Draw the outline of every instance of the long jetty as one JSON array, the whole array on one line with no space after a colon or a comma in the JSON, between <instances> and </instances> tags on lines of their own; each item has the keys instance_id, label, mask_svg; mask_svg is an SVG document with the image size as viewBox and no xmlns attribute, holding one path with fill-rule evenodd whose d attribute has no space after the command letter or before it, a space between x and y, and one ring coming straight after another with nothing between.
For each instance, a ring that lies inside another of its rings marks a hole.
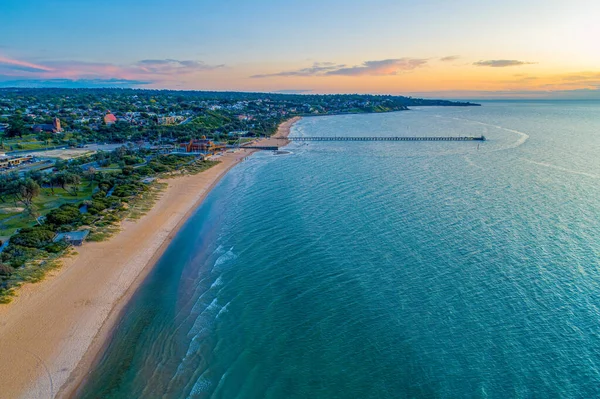
<instances>
[{"instance_id":1,"label":"long jetty","mask_svg":"<svg viewBox=\"0 0 600 399\"><path fill-rule=\"evenodd\" d=\"M277 139L295 141L362 141L360 142L369 141L484 141L486 140L484 136L475 137L471 136L464 136L460 137L456 136L437 136L439 137L431 136L417 136L413 137L401 136L384 137L380 136L351 137L345 136L315 136L313 137L307 136L301 137L289 137L285 138L279 137Z\"/></svg>"}]
</instances>

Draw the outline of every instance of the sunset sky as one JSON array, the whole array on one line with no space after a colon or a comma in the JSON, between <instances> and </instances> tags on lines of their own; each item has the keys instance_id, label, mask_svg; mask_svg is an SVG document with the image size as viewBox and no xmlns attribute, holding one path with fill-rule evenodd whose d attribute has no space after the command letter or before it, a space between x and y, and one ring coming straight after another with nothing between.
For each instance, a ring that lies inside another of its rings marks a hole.
<instances>
[{"instance_id":1,"label":"sunset sky","mask_svg":"<svg viewBox=\"0 0 600 399\"><path fill-rule=\"evenodd\" d=\"M502 1L378 0L373 1L333 0L276 1L270 0L243 1L189 0L0 0L0 86L103 87L126 87L179 89L331 93L379 93L451 98L567 98L600 99L600 0L506 0Z\"/></svg>"}]
</instances>

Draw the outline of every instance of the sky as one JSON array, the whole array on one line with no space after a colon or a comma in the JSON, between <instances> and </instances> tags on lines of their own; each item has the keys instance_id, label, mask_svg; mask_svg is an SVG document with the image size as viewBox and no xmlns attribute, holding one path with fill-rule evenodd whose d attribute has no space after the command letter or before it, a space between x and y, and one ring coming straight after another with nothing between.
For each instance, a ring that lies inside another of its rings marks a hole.
<instances>
[{"instance_id":1,"label":"sky","mask_svg":"<svg viewBox=\"0 0 600 399\"><path fill-rule=\"evenodd\" d=\"M372 93L460 99L517 98L600 99L600 0L370 0L305 0L301 1L243 0L0 0L0 87L126 87L186 90L219 90L306 93Z\"/></svg>"}]
</instances>

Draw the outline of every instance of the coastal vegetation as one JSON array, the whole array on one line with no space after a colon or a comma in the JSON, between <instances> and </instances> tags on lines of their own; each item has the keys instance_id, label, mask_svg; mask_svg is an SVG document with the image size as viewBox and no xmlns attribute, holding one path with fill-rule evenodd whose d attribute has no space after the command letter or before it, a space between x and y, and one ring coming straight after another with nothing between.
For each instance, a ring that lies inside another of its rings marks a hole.
<instances>
[{"instance_id":1,"label":"coastal vegetation","mask_svg":"<svg viewBox=\"0 0 600 399\"><path fill-rule=\"evenodd\" d=\"M54 269L60 264L60 258L68 253L70 245L64 241L55 240L57 234L72 231L89 231L88 241L102 241L119 230L119 223L126 218L136 219L150 210L167 184L154 180L159 177L166 178L180 174L198 173L214 166L217 162L176 155L159 155L146 162L144 150L122 149L108 153L98 153L69 162L56 162L56 173L44 174L38 172L28 173L21 177L16 173L0 174L0 232L1 242L10 239L0 255L0 303L8 302L14 293L14 289L23 283L39 281L47 271ZM117 169L103 169L117 164Z\"/></svg>"}]
</instances>

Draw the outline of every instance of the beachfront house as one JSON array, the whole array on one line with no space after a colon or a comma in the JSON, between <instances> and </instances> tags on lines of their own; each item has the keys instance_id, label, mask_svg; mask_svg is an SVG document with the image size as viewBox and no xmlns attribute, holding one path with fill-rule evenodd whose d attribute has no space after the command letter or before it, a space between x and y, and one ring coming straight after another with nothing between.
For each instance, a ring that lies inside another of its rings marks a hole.
<instances>
[{"instance_id":1,"label":"beachfront house","mask_svg":"<svg viewBox=\"0 0 600 399\"><path fill-rule=\"evenodd\" d=\"M81 246L83 242L89 234L90 230L82 230L80 231L74 231L62 233L57 234L54 238L53 242L65 241L72 245L77 246Z\"/></svg>"},{"instance_id":2,"label":"beachfront house","mask_svg":"<svg viewBox=\"0 0 600 399\"><path fill-rule=\"evenodd\" d=\"M180 144L180 148L186 152L190 153L213 154L224 151L226 147L226 145L222 143L218 143L208 139L204 135L200 140L192 139L187 143Z\"/></svg>"}]
</instances>

